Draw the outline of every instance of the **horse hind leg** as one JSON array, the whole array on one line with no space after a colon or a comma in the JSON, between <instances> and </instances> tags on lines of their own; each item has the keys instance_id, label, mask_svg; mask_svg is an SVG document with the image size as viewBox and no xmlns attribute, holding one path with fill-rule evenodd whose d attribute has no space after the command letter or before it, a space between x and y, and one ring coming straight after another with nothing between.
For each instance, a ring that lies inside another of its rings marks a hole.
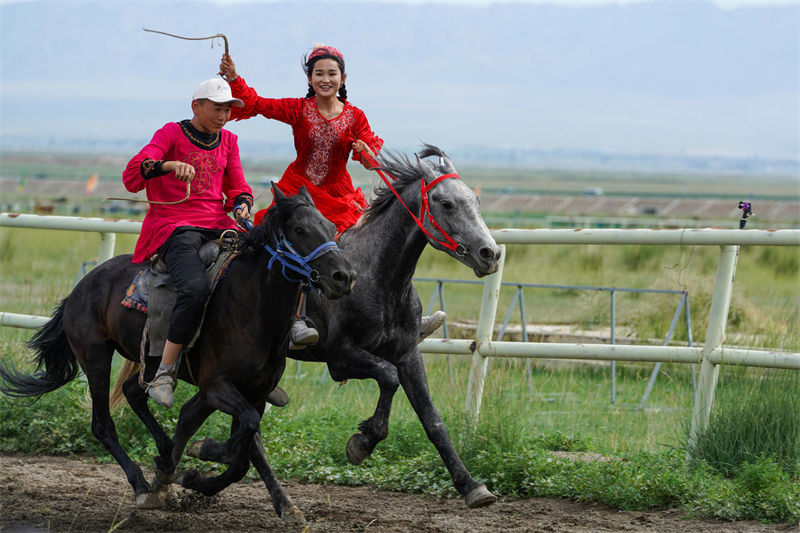
<instances>
[{"instance_id":1,"label":"horse hind leg","mask_svg":"<svg viewBox=\"0 0 800 533\"><path fill-rule=\"evenodd\" d=\"M111 364L114 349L110 342L105 341L86 347L81 350L75 350L77 346L73 345L74 352L86 354L82 364L90 390L92 402L92 431L95 436L109 452L123 469L138 501L145 494L151 492L151 487L145 479L140 467L134 462L130 458L121 446L109 408L109 391Z\"/></svg>"},{"instance_id":2,"label":"horse hind leg","mask_svg":"<svg viewBox=\"0 0 800 533\"><path fill-rule=\"evenodd\" d=\"M147 395L139 384L138 379L138 374L134 374L125 381L122 387L123 393L132 410L142 422L149 431L153 438L160 457L171 457L173 446L173 442L155 418L149 408L147 401Z\"/></svg>"},{"instance_id":3,"label":"horse hind leg","mask_svg":"<svg viewBox=\"0 0 800 533\"><path fill-rule=\"evenodd\" d=\"M373 416L359 423L359 432L352 435L346 446L346 453L349 461L355 465L360 465L374 450L378 443L388 437L388 424L393 398L399 385L399 380L396 367L387 361L379 358L367 352L360 352L360 357L356 359L353 355L344 361L338 360L334 363L328 362L331 377L338 381L346 379L361 379L370 378L375 379L379 387L380 395Z\"/></svg>"}]
</instances>

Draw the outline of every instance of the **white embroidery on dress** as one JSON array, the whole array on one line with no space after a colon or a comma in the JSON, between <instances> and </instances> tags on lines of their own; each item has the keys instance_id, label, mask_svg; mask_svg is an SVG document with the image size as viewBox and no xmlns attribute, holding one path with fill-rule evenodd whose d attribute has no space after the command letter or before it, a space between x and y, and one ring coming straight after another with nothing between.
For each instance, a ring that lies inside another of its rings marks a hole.
<instances>
[{"instance_id":1,"label":"white embroidery on dress","mask_svg":"<svg viewBox=\"0 0 800 533\"><path fill-rule=\"evenodd\" d=\"M352 107L347 106L339 116L329 121L324 119L317 110L315 99L306 100L303 112L305 118L309 124L309 139L312 144L311 155L306 164L306 173L310 181L316 185L320 185L324 181L330 171L331 159L335 146L341 141L345 133L354 122Z\"/></svg>"}]
</instances>

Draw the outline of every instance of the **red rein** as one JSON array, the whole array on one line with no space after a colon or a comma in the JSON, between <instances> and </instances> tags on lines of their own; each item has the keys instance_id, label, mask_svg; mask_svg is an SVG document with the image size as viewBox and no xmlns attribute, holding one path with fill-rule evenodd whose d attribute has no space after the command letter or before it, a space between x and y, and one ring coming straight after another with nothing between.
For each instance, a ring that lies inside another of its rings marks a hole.
<instances>
[{"instance_id":1,"label":"red rein","mask_svg":"<svg viewBox=\"0 0 800 533\"><path fill-rule=\"evenodd\" d=\"M434 218L429 208L428 191L441 181L445 179L453 178L460 179L459 175L454 173L444 174L439 176L429 183L426 183L424 179L421 180L421 202L419 218L411 211L392 185L390 179L395 181L395 177L377 168L379 165L378 161L366 152L360 152L359 154L362 159L366 160L382 179L387 186L406 209L422 231L429 237L445 248L453 251L462 256L466 251L463 245L458 244L454 239L441 228ZM424 226L424 220L427 218L433 228L441 234L444 240L439 239L431 234Z\"/></svg>"}]
</instances>

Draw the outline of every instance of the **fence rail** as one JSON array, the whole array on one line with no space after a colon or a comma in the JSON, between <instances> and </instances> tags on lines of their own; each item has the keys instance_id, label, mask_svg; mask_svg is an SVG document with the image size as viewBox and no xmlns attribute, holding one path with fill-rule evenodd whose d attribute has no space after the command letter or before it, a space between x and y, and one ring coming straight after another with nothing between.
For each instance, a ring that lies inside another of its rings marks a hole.
<instances>
[{"instance_id":1,"label":"fence rail","mask_svg":"<svg viewBox=\"0 0 800 533\"><path fill-rule=\"evenodd\" d=\"M663 230L643 229L549 229L535 230L501 229L491 232L503 251L498 271L484 281L478 325L475 339L427 339L421 343L421 349L428 353L473 355L465 407L475 420L479 415L489 357L506 357L700 363L701 369L693 413L690 439L694 439L707 428L720 365L740 365L775 368L800 369L800 353L723 348L723 344L739 245L773 246L800 246L800 230L742 230L696 229ZM492 341L507 244L706 245L720 246L720 255L713 292L705 343L702 348L662 346L548 343ZM0 226L98 232L102 237L97 261L103 261L113 256L116 233L139 233L142 223L134 221L58 216L0 213ZM0 324L6 325L44 318L0 312Z\"/></svg>"}]
</instances>

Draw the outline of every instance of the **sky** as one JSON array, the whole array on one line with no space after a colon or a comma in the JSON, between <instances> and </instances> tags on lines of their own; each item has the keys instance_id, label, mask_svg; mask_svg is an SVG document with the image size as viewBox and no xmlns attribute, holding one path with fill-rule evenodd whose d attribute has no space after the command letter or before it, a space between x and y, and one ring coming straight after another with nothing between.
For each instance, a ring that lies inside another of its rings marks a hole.
<instances>
[{"instance_id":1,"label":"sky","mask_svg":"<svg viewBox=\"0 0 800 533\"><path fill-rule=\"evenodd\" d=\"M142 31L144 27L197 38L224 32L240 74L264 97L304 97L307 84L299 62L315 41L337 46L346 57L348 100L365 111L373 129L394 149L414 149L422 140L449 149L468 148L583 151L641 154L689 154L798 159L800 152L800 1L686 1L458 2L114 2L0 2L0 147L21 147L27 143L121 141L142 145L166 122L190 118L190 98L199 81L215 76L222 48L207 41L185 41ZM263 143L292 150L291 129L285 124L259 117L227 126L245 143Z\"/></svg>"}]
</instances>

